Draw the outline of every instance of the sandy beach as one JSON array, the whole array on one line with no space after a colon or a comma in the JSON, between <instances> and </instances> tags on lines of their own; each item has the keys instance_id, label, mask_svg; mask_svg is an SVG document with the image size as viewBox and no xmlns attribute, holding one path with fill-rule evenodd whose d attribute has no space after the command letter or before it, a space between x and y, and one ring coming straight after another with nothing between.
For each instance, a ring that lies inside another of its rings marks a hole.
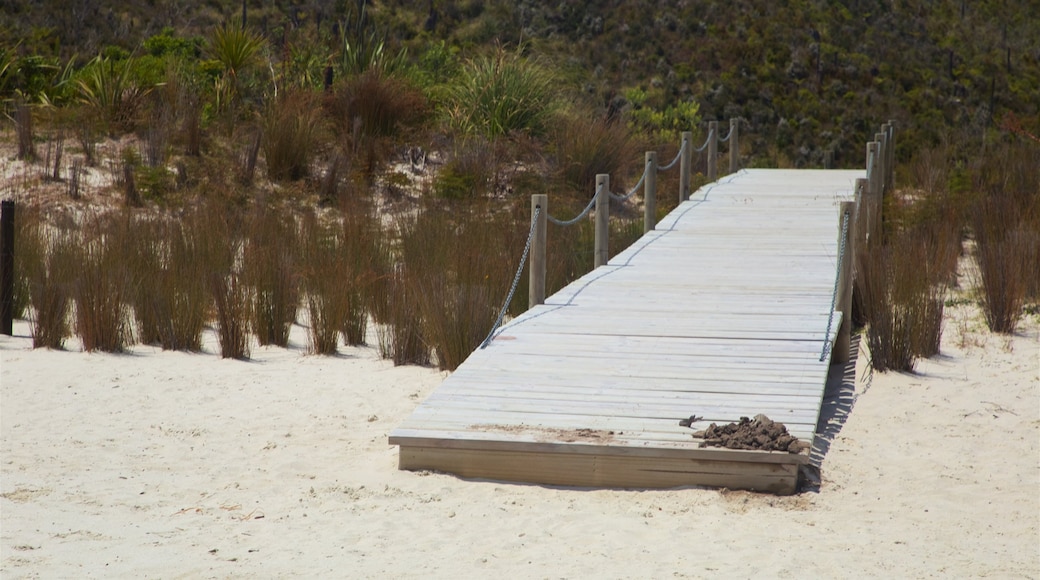
<instances>
[{"instance_id":1,"label":"sandy beach","mask_svg":"<svg viewBox=\"0 0 1040 580\"><path fill-rule=\"evenodd\" d=\"M73 339L64 352L31 349L28 323L16 320L14 337L0 337L0 529L3 578L480 578L504 575L523 578L736 578L939 577L1037 578L1040 574L1040 335L1038 316L1029 316L1013 338L989 334L973 305L948 308L942 356L920 362L915 374L869 373L864 352L858 358L851 413L829 429L835 434L823 459L819 489L785 497L711 489L640 491L558 488L461 479L443 474L398 471L396 448L387 445L387 435L445 376L436 369L392 366L372 348L343 348L337 357L308 356L304 328L294 327L291 349L253 347L251 362L221 360L211 332L203 353L187 354L138 345L127 355L82 353Z\"/></svg>"}]
</instances>

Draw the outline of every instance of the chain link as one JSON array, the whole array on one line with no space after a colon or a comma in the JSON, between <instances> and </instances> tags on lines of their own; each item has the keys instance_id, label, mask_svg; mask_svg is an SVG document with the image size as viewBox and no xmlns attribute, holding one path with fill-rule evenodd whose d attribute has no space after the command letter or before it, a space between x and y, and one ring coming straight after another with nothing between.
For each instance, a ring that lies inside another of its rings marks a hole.
<instances>
[{"instance_id":1,"label":"chain link","mask_svg":"<svg viewBox=\"0 0 1040 580\"><path fill-rule=\"evenodd\" d=\"M833 325L834 311L837 299L837 294L842 273L842 266L844 255L846 250L850 216L849 212L845 212L843 216L841 237L840 241L835 281L827 327L825 334L823 348L819 361L823 362L830 352L831 345L830 340L830 333Z\"/></svg>"},{"instance_id":2,"label":"chain link","mask_svg":"<svg viewBox=\"0 0 1040 580\"><path fill-rule=\"evenodd\" d=\"M486 348L499 328L512 300L516 290L528 257L539 216L542 210L541 206L536 206L534 214L532 218L530 229L520 263L515 275L507 297L500 311L493 327L487 336L481 344L480 349Z\"/></svg>"}]
</instances>

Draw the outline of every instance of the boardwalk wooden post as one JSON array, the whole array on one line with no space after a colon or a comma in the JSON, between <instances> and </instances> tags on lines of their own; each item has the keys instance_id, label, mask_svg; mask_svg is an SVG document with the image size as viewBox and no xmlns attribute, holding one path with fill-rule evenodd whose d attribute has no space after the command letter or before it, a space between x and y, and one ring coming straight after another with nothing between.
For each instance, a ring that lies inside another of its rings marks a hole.
<instances>
[{"instance_id":1,"label":"boardwalk wooden post","mask_svg":"<svg viewBox=\"0 0 1040 580\"><path fill-rule=\"evenodd\" d=\"M729 169L730 173L734 173L739 170L739 133L740 117L730 119L729 155Z\"/></svg>"},{"instance_id":2,"label":"boardwalk wooden post","mask_svg":"<svg viewBox=\"0 0 1040 580\"><path fill-rule=\"evenodd\" d=\"M872 142L867 144L868 167L872 168L868 173L867 178L866 197L863 202L869 209L868 218L865 223L865 236L877 235L880 231L883 193L881 175L877 160L879 156L879 143Z\"/></svg>"},{"instance_id":3,"label":"boardwalk wooden post","mask_svg":"<svg viewBox=\"0 0 1040 580\"><path fill-rule=\"evenodd\" d=\"M609 193L610 185L609 174L596 174L596 192L595 217L594 268L607 264L609 257L608 245L609 231L609 205L610 197Z\"/></svg>"},{"instance_id":4,"label":"boardwalk wooden post","mask_svg":"<svg viewBox=\"0 0 1040 580\"><path fill-rule=\"evenodd\" d=\"M877 186L883 198L886 188L886 178L887 170L886 166L887 160L887 148L886 137L884 132L875 133L875 140L878 144L877 154L876 152L874 167L877 168Z\"/></svg>"},{"instance_id":5,"label":"boardwalk wooden post","mask_svg":"<svg viewBox=\"0 0 1040 580\"><path fill-rule=\"evenodd\" d=\"M11 336L13 332L14 273L14 255L15 203L10 200L0 201L0 333Z\"/></svg>"},{"instance_id":6,"label":"boardwalk wooden post","mask_svg":"<svg viewBox=\"0 0 1040 580\"><path fill-rule=\"evenodd\" d=\"M894 121L890 120L885 124L886 138L886 152L888 158L886 164L887 173L886 180L886 189L890 190L894 188L895 147L894 130Z\"/></svg>"},{"instance_id":7,"label":"boardwalk wooden post","mask_svg":"<svg viewBox=\"0 0 1040 580\"><path fill-rule=\"evenodd\" d=\"M656 223L657 155L656 151L646 151L645 156L644 204L644 234L655 229Z\"/></svg>"},{"instance_id":8,"label":"boardwalk wooden post","mask_svg":"<svg viewBox=\"0 0 1040 580\"><path fill-rule=\"evenodd\" d=\"M548 196L544 194L534 194L531 200L531 217L535 222L530 250L529 289L529 309L544 303L545 297L546 262L547 228Z\"/></svg>"},{"instance_id":9,"label":"boardwalk wooden post","mask_svg":"<svg viewBox=\"0 0 1040 580\"><path fill-rule=\"evenodd\" d=\"M710 121L709 126L707 168L706 173L708 182L714 182L717 178L718 152L718 121Z\"/></svg>"},{"instance_id":10,"label":"boardwalk wooden post","mask_svg":"<svg viewBox=\"0 0 1040 580\"><path fill-rule=\"evenodd\" d=\"M692 132L686 131L682 133L680 168L679 203L688 200L690 195L690 190L692 162Z\"/></svg>"},{"instance_id":11,"label":"boardwalk wooden post","mask_svg":"<svg viewBox=\"0 0 1040 580\"><path fill-rule=\"evenodd\" d=\"M824 169L832 169L833 163L833 151L829 149L824 151Z\"/></svg>"},{"instance_id":12,"label":"boardwalk wooden post","mask_svg":"<svg viewBox=\"0 0 1040 580\"><path fill-rule=\"evenodd\" d=\"M831 361L835 364L848 362L851 340L851 312L853 281L853 262L856 215L856 202L841 202L839 210L838 238L839 252L844 238L844 249L839 256L840 276L838 280L835 309L843 314L831 353Z\"/></svg>"}]
</instances>

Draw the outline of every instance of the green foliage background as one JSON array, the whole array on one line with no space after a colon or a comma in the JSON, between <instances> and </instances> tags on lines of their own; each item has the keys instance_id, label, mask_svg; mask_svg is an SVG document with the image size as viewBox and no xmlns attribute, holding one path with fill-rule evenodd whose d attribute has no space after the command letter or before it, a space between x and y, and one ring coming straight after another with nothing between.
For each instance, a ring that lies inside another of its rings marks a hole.
<instances>
[{"instance_id":1,"label":"green foliage background","mask_svg":"<svg viewBox=\"0 0 1040 580\"><path fill-rule=\"evenodd\" d=\"M457 55L477 55L491 45L522 46L524 51L554 65L575 97L604 112L634 108L638 118L681 116L683 107L695 102L701 121L742 116L750 125L744 133L753 165L819 165L826 149L834 149L838 166L861 166L864 144L881 121L893 119L900 128L899 155L967 134L979 135L998 127L1010 112L1033 134L1040 133L1040 6L1035 0L934 1L928 0L814 0L702 2L607 0L545 2L501 0L434 0L430 2L341 0L335 2L232 0L100 3L83 0L14 1L0 4L5 25L0 31L0 72L9 64L0 84L0 99L23 93L31 100L44 96L59 101L63 93L54 77L75 54L81 64L113 47L150 59L172 54L197 61L201 71L206 68L199 38L225 22L241 22L243 5L248 25L263 34L272 47L267 59L296 62L313 85L323 63L320 57L295 48L331 45L340 23L344 29L363 24L385 36L385 55L406 55L414 77L434 85L458 65ZM639 104L625 97L635 93L643 99Z\"/></svg>"}]
</instances>

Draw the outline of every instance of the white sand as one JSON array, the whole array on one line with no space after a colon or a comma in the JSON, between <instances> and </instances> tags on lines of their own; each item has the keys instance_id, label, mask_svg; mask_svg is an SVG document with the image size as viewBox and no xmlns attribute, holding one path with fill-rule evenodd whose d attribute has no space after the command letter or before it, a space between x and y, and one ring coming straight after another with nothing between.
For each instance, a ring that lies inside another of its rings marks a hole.
<instances>
[{"instance_id":1,"label":"white sand","mask_svg":"<svg viewBox=\"0 0 1040 580\"><path fill-rule=\"evenodd\" d=\"M443 378L435 369L390 366L371 349L347 349L337 359L305 355L299 327L294 349L254 349L252 362L223 361L212 352L193 355L139 347L127 356L30 350L27 324L18 321L14 338L0 337L2 426L0 514L3 577L317 578L475 578L496 576L546 578L776 577L781 578L883 577L962 577L1035 578L1040 576L1040 341L1036 316L1011 340L983 332L976 312L960 306L949 315L943 356L920 363L917 374L868 374L861 355L856 405L824 459L820 491L785 497L700 489L657 491L582 490L460 480L449 475L397 471L397 450L387 445L386 436Z\"/></svg>"}]
</instances>

